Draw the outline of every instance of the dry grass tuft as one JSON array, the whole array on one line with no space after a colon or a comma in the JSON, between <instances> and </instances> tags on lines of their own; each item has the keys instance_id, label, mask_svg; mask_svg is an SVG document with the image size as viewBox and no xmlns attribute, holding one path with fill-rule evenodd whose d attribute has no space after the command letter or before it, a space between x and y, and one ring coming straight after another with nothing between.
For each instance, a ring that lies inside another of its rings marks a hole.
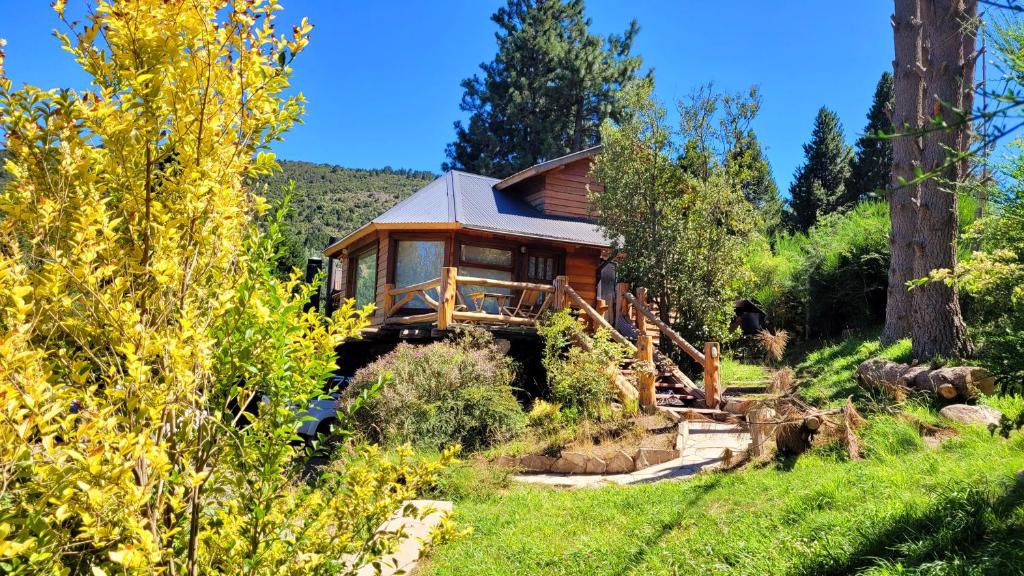
<instances>
[{"instance_id":1,"label":"dry grass tuft","mask_svg":"<svg viewBox=\"0 0 1024 576\"><path fill-rule=\"evenodd\" d=\"M769 359L775 362L780 362L784 355L789 339L789 333L785 330L780 329L773 333L766 330L761 330L755 337L755 341L760 345L767 355Z\"/></svg>"}]
</instances>

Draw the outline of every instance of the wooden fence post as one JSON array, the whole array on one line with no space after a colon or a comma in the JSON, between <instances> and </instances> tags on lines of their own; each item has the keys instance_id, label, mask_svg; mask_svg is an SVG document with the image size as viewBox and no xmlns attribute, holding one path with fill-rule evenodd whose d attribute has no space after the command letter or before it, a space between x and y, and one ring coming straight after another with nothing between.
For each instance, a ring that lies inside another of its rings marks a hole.
<instances>
[{"instance_id":1,"label":"wooden fence post","mask_svg":"<svg viewBox=\"0 0 1024 576\"><path fill-rule=\"evenodd\" d=\"M457 282L457 267L443 267L441 275L439 289L439 296L437 312L437 328L440 330L446 330L453 321L456 298Z\"/></svg>"},{"instance_id":2,"label":"wooden fence post","mask_svg":"<svg viewBox=\"0 0 1024 576\"><path fill-rule=\"evenodd\" d=\"M607 301L603 299L599 298L595 301L596 305L595 308L600 315L608 321L608 313L609 307ZM592 326L592 328L596 330L597 326Z\"/></svg>"},{"instance_id":3,"label":"wooden fence post","mask_svg":"<svg viewBox=\"0 0 1024 576\"><path fill-rule=\"evenodd\" d=\"M566 297L565 288L567 281L566 276L562 275L555 278L553 282L553 285L555 289L553 303L553 307L555 311L559 311L565 309L568 305Z\"/></svg>"},{"instance_id":4,"label":"wooden fence post","mask_svg":"<svg viewBox=\"0 0 1024 576\"><path fill-rule=\"evenodd\" d=\"M621 316L628 319L629 317L628 311L629 305L625 295L629 292L630 287L628 283L617 283L616 288L616 298L614 304L615 311L614 312L615 318L611 323L616 326L618 317Z\"/></svg>"},{"instance_id":5,"label":"wooden fence post","mask_svg":"<svg viewBox=\"0 0 1024 576\"><path fill-rule=\"evenodd\" d=\"M654 413L656 406L655 377L653 359L653 349L651 336L641 331L637 338L637 347L636 358L641 365L637 369L638 379L639 405L644 413Z\"/></svg>"},{"instance_id":6,"label":"wooden fence post","mask_svg":"<svg viewBox=\"0 0 1024 576\"><path fill-rule=\"evenodd\" d=\"M716 342L706 342L704 348L704 370L705 400L708 408L718 408L721 400L721 380L720 369L721 365L720 350L720 345Z\"/></svg>"},{"instance_id":7,"label":"wooden fence post","mask_svg":"<svg viewBox=\"0 0 1024 576\"><path fill-rule=\"evenodd\" d=\"M635 310L634 317L635 315L634 322L640 334L647 334L647 317L639 310ZM647 309L647 288L643 287L638 287L636 290L636 298L640 305Z\"/></svg>"},{"instance_id":8,"label":"wooden fence post","mask_svg":"<svg viewBox=\"0 0 1024 576\"><path fill-rule=\"evenodd\" d=\"M390 314L391 309L394 305L394 296L392 295L395 285L391 283L384 284L383 314L386 319Z\"/></svg>"}]
</instances>

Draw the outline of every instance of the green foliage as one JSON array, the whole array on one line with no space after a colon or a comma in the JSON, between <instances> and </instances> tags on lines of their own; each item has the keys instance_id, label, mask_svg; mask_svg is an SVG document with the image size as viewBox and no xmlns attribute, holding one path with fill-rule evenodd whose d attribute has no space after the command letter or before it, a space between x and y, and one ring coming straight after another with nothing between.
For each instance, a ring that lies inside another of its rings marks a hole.
<instances>
[{"instance_id":1,"label":"green foliage","mask_svg":"<svg viewBox=\"0 0 1024 576\"><path fill-rule=\"evenodd\" d=\"M385 382L377 394L367 399L355 413L359 428L372 439L390 444L407 442L424 448L439 449L458 444L471 451L509 440L521 432L526 419L513 393L514 366L483 332L454 340L419 346L402 343L394 350L357 372L355 380L345 393L345 400L349 402L381 381Z\"/></svg>"},{"instance_id":2,"label":"green foliage","mask_svg":"<svg viewBox=\"0 0 1024 576\"><path fill-rule=\"evenodd\" d=\"M812 132L811 141L803 145L805 161L796 171L790 190L790 198L788 218L791 228L806 232L822 216L846 208L850 204L845 188L850 172L852 151L845 141L842 126L837 115L826 107L822 107L817 114Z\"/></svg>"},{"instance_id":3,"label":"green foliage","mask_svg":"<svg viewBox=\"0 0 1024 576\"><path fill-rule=\"evenodd\" d=\"M527 421L529 426L537 429L543 433L551 433L562 425L562 418L561 405L548 402L542 399L536 399L527 415Z\"/></svg>"},{"instance_id":4,"label":"green foliage","mask_svg":"<svg viewBox=\"0 0 1024 576\"><path fill-rule=\"evenodd\" d=\"M653 83L646 80L630 84L620 95L627 114L618 126L608 122L602 129L603 153L594 160L593 175L605 185L603 191L590 193L597 220L608 230L614 247L626 254L619 267L619 276L635 285L649 287L651 299L657 304L663 320L670 321L687 337L696 340L725 340L729 338L728 326L733 314L733 303L744 274L742 250L755 225L756 217L739 186L739 180L731 181L722 167L723 157L710 146L716 135L733 124L726 118L718 129L712 125L717 99L701 98L687 107L683 115L685 143L681 146L674 138L675 134L666 123L664 107L652 97Z\"/></svg>"},{"instance_id":5,"label":"green foliage","mask_svg":"<svg viewBox=\"0 0 1024 576\"><path fill-rule=\"evenodd\" d=\"M354 443L318 478L307 478L308 455L297 438L301 409L321 394L325 379L336 367L336 347L366 326L369 310L356 311L350 302L329 319L303 308L315 287L275 275L284 211L267 217L268 203L243 183L277 168L269 147L302 116L302 97L290 90L291 62L307 44L312 26L304 20L276 34L277 2L194 0L187 5L159 0L136 0L76 8L80 22L63 21L64 1L52 3L63 24L57 36L91 80L83 92L13 88L0 63L0 125L11 160L5 165L11 177L0 196L0 571L6 574L261 575L351 574L393 548L398 535L373 530L431 481L438 460L411 462L407 449L388 462L373 448Z\"/></svg>"},{"instance_id":6,"label":"green foliage","mask_svg":"<svg viewBox=\"0 0 1024 576\"><path fill-rule=\"evenodd\" d=\"M806 233L783 233L776 237L773 245L762 239L750 244L746 256L747 266L753 277L745 287L744 294L755 298L764 305L772 323L809 335L834 335L847 328L864 328L878 324L883 320L888 278L889 250L888 244L889 222L887 205L881 202L863 202L850 211L826 215Z\"/></svg>"},{"instance_id":7,"label":"green foliage","mask_svg":"<svg viewBox=\"0 0 1024 576\"><path fill-rule=\"evenodd\" d=\"M546 370L550 399L560 405L570 418L600 419L608 414L608 408L615 395L609 366L616 366L625 355L623 346L614 342L606 331L600 330L592 336L586 332L574 314L568 310L563 310L549 316L537 330L544 340L543 364Z\"/></svg>"},{"instance_id":8,"label":"green foliage","mask_svg":"<svg viewBox=\"0 0 1024 576\"><path fill-rule=\"evenodd\" d=\"M880 357L894 361L909 363L911 359L911 346L908 338L885 347L880 344L877 331L872 330L859 333L833 344L825 345L809 353L797 367L798 375L801 379L800 394L813 405L844 403L848 397L862 398L866 391L856 383L855 374L857 367L863 362L872 357Z\"/></svg>"},{"instance_id":9,"label":"green foliage","mask_svg":"<svg viewBox=\"0 0 1024 576\"><path fill-rule=\"evenodd\" d=\"M893 102L893 77L889 71L883 73L876 87L873 101L867 116L867 123L857 143L849 179L845 186L846 197L844 203L851 204L867 198L885 199L884 191L888 188L892 167L892 140L881 136L894 133L890 118Z\"/></svg>"},{"instance_id":10,"label":"green foliage","mask_svg":"<svg viewBox=\"0 0 1024 576\"><path fill-rule=\"evenodd\" d=\"M867 426L860 434L865 446L864 456L876 459L900 458L910 453L924 449L924 444L915 425L907 421L888 415L879 415L870 419Z\"/></svg>"},{"instance_id":11,"label":"green foliage","mask_svg":"<svg viewBox=\"0 0 1024 576\"><path fill-rule=\"evenodd\" d=\"M639 29L634 20L624 33L603 38L590 33L583 0L510 0L491 17L499 29L497 35L498 51L493 61L481 65L483 77L474 75L460 83L464 91L460 108L471 115L466 126L460 121L455 123L456 141L447 146L445 170L452 168L495 177L503 177L538 163L595 145L599 140L598 128L606 118L618 118L621 109L614 99L618 89L636 76L642 59L631 54L633 41Z\"/></svg>"},{"instance_id":12,"label":"green foliage","mask_svg":"<svg viewBox=\"0 0 1024 576\"><path fill-rule=\"evenodd\" d=\"M311 255L317 255L327 246L330 236L343 237L365 224L434 179L435 175L429 172L392 169L388 168L372 170L344 168L338 166L294 161L281 161L282 170L259 177L257 186L272 204L279 204L285 195L291 191L291 212L286 220L290 250L286 263L290 264L302 261L298 268L304 268L306 258Z\"/></svg>"}]
</instances>

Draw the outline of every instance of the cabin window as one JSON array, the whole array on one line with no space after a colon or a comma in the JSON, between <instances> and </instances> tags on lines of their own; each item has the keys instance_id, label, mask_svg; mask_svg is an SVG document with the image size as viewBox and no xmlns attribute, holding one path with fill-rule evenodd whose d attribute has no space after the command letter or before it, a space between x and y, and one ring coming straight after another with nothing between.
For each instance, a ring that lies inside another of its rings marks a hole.
<instances>
[{"instance_id":1,"label":"cabin window","mask_svg":"<svg viewBox=\"0 0 1024 576\"><path fill-rule=\"evenodd\" d=\"M394 283L397 288L401 288L435 279L440 277L444 261L445 241L439 241L401 240L396 242L396 250L394 276ZM416 308L425 309L430 307L420 296L416 296L406 306L410 308ZM436 299L436 289L432 293Z\"/></svg>"},{"instance_id":2,"label":"cabin window","mask_svg":"<svg viewBox=\"0 0 1024 576\"><path fill-rule=\"evenodd\" d=\"M549 282L554 280L557 275L556 267L557 263L556 258L553 256L529 255L527 265L527 279L531 281Z\"/></svg>"},{"instance_id":3,"label":"cabin window","mask_svg":"<svg viewBox=\"0 0 1024 576\"><path fill-rule=\"evenodd\" d=\"M354 280L354 296L357 306L363 306L375 302L377 273L377 248L374 247L356 256L353 260Z\"/></svg>"},{"instance_id":4,"label":"cabin window","mask_svg":"<svg viewBox=\"0 0 1024 576\"><path fill-rule=\"evenodd\" d=\"M497 247L468 244L462 244L460 248L459 275L506 281L513 281L513 251L509 248ZM492 297L482 297L475 301L472 295L478 293L508 295L512 293L508 288L475 286L460 284L459 291L463 301L471 311L477 311L478 302L481 307L479 311L495 314L499 313L499 299Z\"/></svg>"}]
</instances>

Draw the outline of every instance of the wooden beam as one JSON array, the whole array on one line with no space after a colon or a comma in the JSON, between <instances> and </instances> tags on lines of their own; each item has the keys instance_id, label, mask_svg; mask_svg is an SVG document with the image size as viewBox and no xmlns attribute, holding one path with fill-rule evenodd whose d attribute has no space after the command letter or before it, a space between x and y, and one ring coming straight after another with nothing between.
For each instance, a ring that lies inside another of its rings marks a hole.
<instances>
[{"instance_id":1,"label":"wooden beam","mask_svg":"<svg viewBox=\"0 0 1024 576\"><path fill-rule=\"evenodd\" d=\"M638 371L639 405L644 412L649 414L654 412L656 407L655 384L655 368L653 364L653 347L651 335L641 332L637 339L636 359L645 365Z\"/></svg>"},{"instance_id":2,"label":"wooden beam","mask_svg":"<svg viewBox=\"0 0 1024 576\"><path fill-rule=\"evenodd\" d=\"M452 323L455 306L457 286L457 268L453 267L444 267L442 271L439 288L439 297L437 309L437 328L444 331Z\"/></svg>"},{"instance_id":3,"label":"wooden beam","mask_svg":"<svg viewBox=\"0 0 1024 576\"><path fill-rule=\"evenodd\" d=\"M705 354L703 354L673 330L648 308L641 306L636 298L627 292L626 298L645 318L658 327L661 332L680 348L693 358L697 362L704 366L705 360Z\"/></svg>"},{"instance_id":4,"label":"wooden beam","mask_svg":"<svg viewBox=\"0 0 1024 576\"><path fill-rule=\"evenodd\" d=\"M718 408L721 401L721 382L720 367L721 363L720 352L720 345L716 342L706 342L704 349L704 369L705 401L708 408Z\"/></svg>"},{"instance_id":5,"label":"wooden beam","mask_svg":"<svg viewBox=\"0 0 1024 576\"><path fill-rule=\"evenodd\" d=\"M462 285L468 285L488 287L508 288L514 290L533 290L546 293L554 292L555 288L551 285L521 282L507 281L486 278L463 276L457 276L457 282Z\"/></svg>"},{"instance_id":6,"label":"wooden beam","mask_svg":"<svg viewBox=\"0 0 1024 576\"><path fill-rule=\"evenodd\" d=\"M631 286L627 283L617 283L616 288L616 299L614 303L615 315L629 318L629 304L626 296L629 292Z\"/></svg>"},{"instance_id":7,"label":"wooden beam","mask_svg":"<svg viewBox=\"0 0 1024 576\"><path fill-rule=\"evenodd\" d=\"M566 308L567 304L566 293L566 289L568 285L566 276L562 275L555 278L553 282L554 290L554 294L553 307L555 311L560 311Z\"/></svg>"},{"instance_id":8,"label":"wooden beam","mask_svg":"<svg viewBox=\"0 0 1024 576\"><path fill-rule=\"evenodd\" d=\"M635 315L635 324L639 333L642 334L647 334L647 318L644 314L640 313L640 310L649 310L647 298L647 288L643 287L638 287L636 290L636 301L640 304L634 309L638 312Z\"/></svg>"},{"instance_id":9,"label":"wooden beam","mask_svg":"<svg viewBox=\"0 0 1024 576\"><path fill-rule=\"evenodd\" d=\"M632 354L637 348L626 338L620 333L592 307L584 300L576 292L572 287L566 284L564 290L566 297L579 308L589 315L592 320L599 326L608 330L612 339L627 347Z\"/></svg>"},{"instance_id":10,"label":"wooden beam","mask_svg":"<svg viewBox=\"0 0 1024 576\"><path fill-rule=\"evenodd\" d=\"M453 320L471 322L480 322L520 326L532 326L536 324L535 320L527 318L514 317L505 315L485 313L486 312L476 312L456 311L452 314Z\"/></svg>"}]
</instances>

